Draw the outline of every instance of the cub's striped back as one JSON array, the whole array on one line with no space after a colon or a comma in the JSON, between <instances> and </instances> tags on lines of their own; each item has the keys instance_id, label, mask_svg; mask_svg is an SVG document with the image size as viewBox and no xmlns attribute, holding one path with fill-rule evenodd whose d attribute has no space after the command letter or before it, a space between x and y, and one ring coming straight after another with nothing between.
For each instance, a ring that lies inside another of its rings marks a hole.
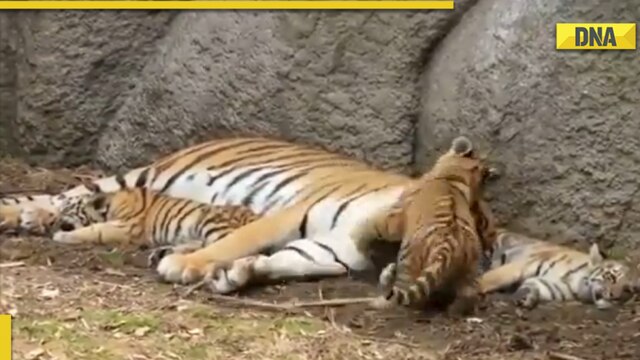
<instances>
[{"instance_id":1,"label":"cub's striped back","mask_svg":"<svg viewBox=\"0 0 640 360\"><path fill-rule=\"evenodd\" d=\"M220 240L236 229L258 219L259 215L242 205L211 205L185 199L173 198L146 188L134 188L105 193L93 186L87 185L95 193L67 199L67 203L54 227L59 230L54 235L54 240L65 243L107 243L124 245L128 244L145 245L155 247L168 245L173 246L186 244L199 248Z\"/></svg>"},{"instance_id":2,"label":"cub's striped back","mask_svg":"<svg viewBox=\"0 0 640 360\"><path fill-rule=\"evenodd\" d=\"M440 158L432 169L418 182L417 187L408 191L398 205L402 208L403 233L401 246L396 263L390 264L381 274L380 283L387 289L383 301L381 297L373 306L386 307L393 303L407 305L423 305L434 292L451 288L463 299L474 301L477 294L475 282L479 261L486 247L492 247L492 239L483 237L494 236L492 215L486 204L479 205L482 200L482 190L485 180L490 174L490 169L484 166L482 161L474 155L471 143L468 139L461 137L454 140L451 150ZM486 211L481 214L473 214L479 211Z\"/></svg>"},{"instance_id":3,"label":"cub's striped back","mask_svg":"<svg viewBox=\"0 0 640 360\"><path fill-rule=\"evenodd\" d=\"M588 253L547 241L540 240L499 228L490 270L479 278L480 289L484 293L517 288L514 299L517 305L527 308L532 308L543 302L556 301L578 301L595 304L599 308L608 308L618 303L624 303L634 294L640 293L640 283L637 270L620 261L605 258L595 242Z\"/></svg>"}]
</instances>

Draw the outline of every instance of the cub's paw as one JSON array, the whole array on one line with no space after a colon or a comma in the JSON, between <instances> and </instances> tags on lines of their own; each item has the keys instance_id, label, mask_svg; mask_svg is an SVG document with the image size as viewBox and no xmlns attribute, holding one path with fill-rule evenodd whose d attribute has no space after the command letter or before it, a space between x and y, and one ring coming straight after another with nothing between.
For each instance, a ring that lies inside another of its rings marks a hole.
<instances>
[{"instance_id":1,"label":"cub's paw","mask_svg":"<svg viewBox=\"0 0 640 360\"><path fill-rule=\"evenodd\" d=\"M165 281L175 283L190 284L202 279L207 273L213 273L216 266L214 262L209 263L203 262L193 256L193 254L185 254L173 253L162 258L158 264L156 270L161 279Z\"/></svg>"},{"instance_id":2,"label":"cub's paw","mask_svg":"<svg viewBox=\"0 0 640 360\"><path fill-rule=\"evenodd\" d=\"M527 309L533 309L538 305L539 301L539 293L537 289L533 287L522 286L518 289L514 295L514 304L519 307Z\"/></svg>"},{"instance_id":3,"label":"cub's paw","mask_svg":"<svg viewBox=\"0 0 640 360\"><path fill-rule=\"evenodd\" d=\"M57 215L45 209L37 207L31 206L22 209L19 216L19 228L22 230L32 234L43 235L49 231L55 222Z\"/></svg>"},{"instance_id":4,"label":"cub's paw","mask_svg":"<svg viewBox=\"0 0 640 360\"><path fill-rule=\"evenodd\" d=\"M383 289L389 289L393 284L395 280L396 276L396 263L390 263L382 270L379 276L379 286Z\"/></svg>"},{"instance_id":5,"label":"cub's paw","mask_svg":"<svg viewBox=\"0 0 640 360\"><path fill-rule=\"evenodd\" d=\"M237 291L248 283L254 275L254 267L257 260L262 256L249 256L234 261L228 264L218 266L210 278L208 284L211 291L218 294L226 294Z\"/></svg>"}]
</instances>

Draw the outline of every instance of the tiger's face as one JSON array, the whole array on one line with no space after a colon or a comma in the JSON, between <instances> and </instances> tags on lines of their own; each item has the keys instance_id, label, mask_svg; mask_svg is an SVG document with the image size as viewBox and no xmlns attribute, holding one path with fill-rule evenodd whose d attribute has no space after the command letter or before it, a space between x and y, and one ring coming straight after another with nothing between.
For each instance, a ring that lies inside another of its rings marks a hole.
<instances>
[{"instance_id":1,"label":"tiger's face","mask_svg":"<svg viewBox=\"0 0 640 360\"><path fill-rule=\"evenodd\" d=\"M67 198L62 205L58 216L52 227L54 231L72 231L79 228L87 226L91 224L106 221L107 217L107 209L104 205L106 200L105 194L101 193L91 193Z\"/></svg>"},{"instance_id":2,"label":"tiger's face","mask_svg":"<svg viewBox=\"0 0 640 360\"><path fill-rule=\"evenodd\" d=\"M591 296L594 303L598 309L606 309L610 308L616 304L623 304L630 300L634 295L640 293L640 279L634 275L630 267L619 261L604 258L595 242L590 249L590 258L591 274L587 280Z\"/></svg>"}]
</instances>

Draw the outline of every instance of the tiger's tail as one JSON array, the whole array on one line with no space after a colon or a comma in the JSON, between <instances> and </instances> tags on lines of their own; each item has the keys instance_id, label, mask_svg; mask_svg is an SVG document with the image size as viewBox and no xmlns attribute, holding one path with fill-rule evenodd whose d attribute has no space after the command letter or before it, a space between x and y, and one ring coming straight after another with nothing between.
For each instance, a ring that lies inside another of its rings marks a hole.
<instances>
[{"instance_id":1,"label":"tiger's tail","mask_svg":"<svg viewBox=\"0 0 640 360\"><path fill-rule=\"evenodd\" d=\"M411 275L411 273L404 262L399 260L395 281L386 294L385 299L395 304L407 306L411 304L421 304L428 300L433 292L442 287L446 276L446 271L450 267L452 255L452 250L446 242L431 251L429 264L421 270L418 277L414 279Z\"/></svg>"}]
</instances>

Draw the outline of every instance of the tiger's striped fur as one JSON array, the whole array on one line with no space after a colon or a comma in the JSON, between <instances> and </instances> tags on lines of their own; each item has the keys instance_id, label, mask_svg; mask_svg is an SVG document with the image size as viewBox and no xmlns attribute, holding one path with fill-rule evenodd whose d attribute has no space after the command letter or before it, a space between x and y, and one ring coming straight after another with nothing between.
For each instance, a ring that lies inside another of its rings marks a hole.
<instances>
[{"instance_id":1,"label":"tiger's striped fur","mask_svg":"<svg viewBox=\"0 0 640 360\"><path fill-rule=\"evenodd\" d=\"M369 267L368 244L379 236L371 227L376 219L383 218L405 190L417 181L402 174L379 170L360 161L322 150L283 141L261 138L229 138L198 144L164 157L147 166L131 170L120 178L113 176L93 181L104 193L131 187L143 180L143 186L168 196L217 205L227 204L247 206L261 218L237 229L223 239L189 254L172 254L163 258L156 269L164 280L186 283L197 281L206 275L212 275L211 287L215 292L224 293L234 291L254 280L265 279L282 279L311 276L315 277L344 275L351 270L363 270ZM0 217L8 224L30 230L41 215L35 209L58 213L67 198L92 192L82 185L57 195L44 195L27 198L5 198L0 200ZM391 233L382 240L399 241Z\"/></svg>"},{"instance_id":2,"label":"tiger's striped fur","mask_svg":"<svg viewBox=\"0 0 640 360\"><path fill-rule=\"evenodd\" d=\"M491 171L475 156L470 141L463 139L457 139L449 153L440 158L434 167L401 202L403 230L401 246L396 263L391 264L383 270L380 279L381 284L386 290L386 294L374 302L374 307L386 307L393 304L412 305L425 305L434 292L452 291L471 305L475 302L478 293L475 282L479 261L485 250L489 251L492 247L495 236L492 215L485 203L481 205L483 185ZM485 213L477 213L480 209Z\"/></svg>"},{"instance_id":3,"label":"tiger's striped fur","mask_svg":"<svg viewBox=\"0 0 640 360\"><path fill-rule=\"evenodd\" d=\"M482 294L495 291L506 290L516 286L515 301L517 305L526 308L532 308L543 302L558 301L577 301L594 304L601 309L605 309L628 300L635 294L640 293L640 283L637 271L621 261L605 259L595 242L591 247L588 254L572 248L532 238L503 229L499 229L490 269L478 279Z\"/></svg>"},{"instance_id":4,"label":"tiger's striped fur","mask_svg":"<svg viewBox=\"0 0 640 360\"><path fill-rule=\"evenodd\" d=\"M59 230L53 234L53 241L71 244L106 244L119 246L136 245L156 248L161 247L195 250L220 240L236 229L258 219L258 215L245 206L239 205L211 205L190 200L169 197L147 188L135 187L107 193L102 192L92 184L87 184L87 188L96 193L68 198L67 205L62 207L61 214L52 228ZM73 231L64 231L70 227Z\"/></svg>"}]
</instances>

